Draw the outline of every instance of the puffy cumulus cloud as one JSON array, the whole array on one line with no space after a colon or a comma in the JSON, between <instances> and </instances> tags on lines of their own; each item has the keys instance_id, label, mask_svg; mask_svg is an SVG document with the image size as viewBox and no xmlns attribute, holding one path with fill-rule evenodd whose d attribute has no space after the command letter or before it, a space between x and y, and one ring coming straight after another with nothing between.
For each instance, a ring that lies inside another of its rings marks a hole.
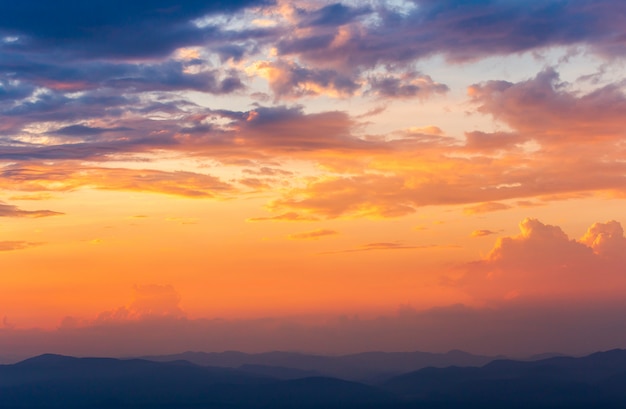
<instances>
[{"instance_id":1,"label":"puffy cumulus cloud","mask_svg":"<svg viewBox=\"0 0 626 409\"><path fill-rule=\"evenodd\" d=\"M519 298L553 300L574 298L584 300L602 298L619 298L626 288L626 276L623 270L626 251L626 242L621 225L615 221L604 223L595 223L580 240L570 239L560 227L545 224L535 219L527 218L520 223L520 234L516 236L499 238L485 259L469 264L465 275L456 283L481 301L495 301Z\"/></svg>"},{"instance_id":2,"label":"puffy cumulus cloud","mask_svg":"<svg viewBox=\"0 0 626 409\"><path fill-rule=\"evenodd\" d=\"M613 220L606 223L594 223L587 231L580 241L589 247L593 249L596 254L609 257L626 257L626 253L624 253L624 249L626 249L626 239L624 236L624 230L619 222Z\"/></svg>"},{"instance_id":3,"label":"puffy cumulus cloud","mask_svg":"<svg viewBox=\"0 0 626 409\"><path fill-rule=\"evenodd\" d=\"M318 239L322 237L337 235L338 233L337 231L329 229L318 229L316 230L299 233L294 234L287 236L291 239L298 240L314 240Z\"/></svg>"},{"instance_id":4,"label":"puffy cumulus cloud","mask_svg":"<svg viewBox=\"0 0 626 409\"><path fill-rule=\"evenodd\" d=\"M21 217L36 218L54 216L58 215L62 215L63 213L53 211L49 210L25 210L21 209L16 206L7 204L0 202L0 217Z\"/></svg>"}]
</instances>

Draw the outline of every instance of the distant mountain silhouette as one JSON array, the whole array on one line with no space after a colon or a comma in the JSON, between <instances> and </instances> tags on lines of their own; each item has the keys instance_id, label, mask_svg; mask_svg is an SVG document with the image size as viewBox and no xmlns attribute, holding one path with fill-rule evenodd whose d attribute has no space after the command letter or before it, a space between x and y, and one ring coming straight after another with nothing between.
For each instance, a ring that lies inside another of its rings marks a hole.
<instances>
[{"instance_id":1,"label":"distant mountain silhouette","mask_svg":"<svg viewBox=\"0 0 626 409\"><path fill-rule=\"evenodd\" d=\"M11 365L0 365L0 407L4 409L33 408L230 408L331 407L335 405L350 407L362 405L392 403L393 399L389 393L363 384L336 379L317 377L286 381L228 368L203 367L184 361L161 363L138 359L124 360L105 358L77 358L46 354Z\"/></svg>"},{"instance_id":2,"label":"distant mountain silhouette","mask_svg":"<svg viewBox=\"0 0 626 409\"><path fill-rule=\"evenodd\" d=\"M626 350L612 350L596 353L582 358L556 357L535 361L496 360L480 368L472 367L427 368L393 378L383 383L382 387L407 401L416 402L481 404L485 406L508 403L531 407L555 406L572 407L589 407L588 405L603 405L613 407L626 407Z\"/></svg>"},{"instance_id":3,"label":"distant mountain silhouette","mask_svg":"<svg viewBox=\"0 0 626 409\"><path fill-rule=\"evenodd\" d=\"M462 351L454 350L446 353L406 352L370 352L337 356L327 356L285 352L273 352L254 354L250 354L234 351L228 351L220 353L188 352L172 355L142 357L142 359L164 362L179 360L186 360L199 365L238 368L242 368L250 365L259 366L289 368L344 379L371 383L380 381L393 376L427 367L470 366L481 366L501 357L473 355Z\"/></svg>"},{"instance_id":4,"label":"distant mountain silhouette","mask_svg":"<svg viewBox=\"0 0 626 409\"><path fill-rule=\"evenodd\" d=\"M284 380L298 379L310 377L321 377L323 375L315 371L302 370L298 369L275 366L259 365L245 364L238 367L238 369L244 372L262 375Z\"/></svg>"},{"instance_id":5,"label":"distant mountain silhouette","mask_svg":"<svg viewBox=\"0 0 626 409\"><path fill-rule=\"evenodd\" d=\"M185 361L157 362L139 359L123 360L107 358L77 358L47 354L10 365L0 365L0 409L82 408L113 409L293 409L440 409L472 408L491 409L512 408L569 409L626 407L626 350L613 350L593 354L582 358L556 357L535 361L496 360L481 367L426 368L401 375L375 385L319 376L287 379L307 374L301 371L282 367L242 365L241 369L201 366ZM379 353L364 355L380 357Z\"/></svg>"}]
</instances>

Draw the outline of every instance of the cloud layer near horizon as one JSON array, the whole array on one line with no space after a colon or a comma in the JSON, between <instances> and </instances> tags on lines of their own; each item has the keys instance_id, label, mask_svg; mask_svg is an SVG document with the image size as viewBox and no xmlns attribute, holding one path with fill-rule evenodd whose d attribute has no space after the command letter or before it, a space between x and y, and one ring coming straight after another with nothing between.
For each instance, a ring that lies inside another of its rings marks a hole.
<instances>
[{"instance_id":1,"label":"cloud layer near horizon","mask_svg":"<svg viewBox=\"0 0 626 409\"><path fill-rule=\"evenodd\" d=\"M67 318L64 326L54 330L0 328L0 346L6 353L0 357L5 362L12 362L42 353L55 353L83 356L113 356L122 357L167 354L194 351L218 352L237 350L245 352L290 351L319 354L344 354L369 351L421 351L444 352L454 349L460 349L474 353L491 355L504 354L517 357L524 357L556 350L568 354L583 354L620 347L626 338L626 332L621 322L626 307L621 303L582 303L575 306L553 303L528 305L512 304L497 308L480 309L459 305L417 312L409 307L401 307L397 313L369 318L354 316L286 317L251 319L190 319L182 317L147 317L141 320L101 322L86 326L76 326L73 318Z\"/></svg>"}]
</instances>

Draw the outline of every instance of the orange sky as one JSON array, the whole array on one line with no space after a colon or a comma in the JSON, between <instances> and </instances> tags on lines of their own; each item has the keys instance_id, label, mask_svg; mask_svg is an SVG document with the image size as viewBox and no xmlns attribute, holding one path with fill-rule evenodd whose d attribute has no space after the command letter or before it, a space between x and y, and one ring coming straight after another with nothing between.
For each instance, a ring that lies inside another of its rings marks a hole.
<instances>
[{"instance_id":1,"label":"orange sky","mask_svg":"<svg viewBox=\"0 0 626 409\"><path fill-rule=\"evenodd\" d=\"M532 26L542 11L525 5L475 4L456 9L451 1L435 14L432 2L331 3L317 0L267 4L246 0L223 9L181 6L156 23L148 12L128 16L162 36L139 44L120 40L137 33L119 22L117 13L97 5L83 17L94 37L79 34L86 27L70 26L64 35L59 26L22 17L19 7L0 36L0 67L0 339L35 328L54 332L66 326L89 328L109 323L140 323L147 319L205 320L217 318L242 322L269 317L307 322L339 316L400 317L405 308L417 314L460 305L473 311L507 311L523 306L618 302L626 290L626 242L621 223L626 222L626 168L623 17L614 17L619 1L602 0L590 11L579 1L570 2L546 25ZM434 346L408 338L381 347L405 349ZM470 28L476 15L491 22L465 31L451 22L462 21ZM112 31L106 42L102 24L88 13L101 13ZM574 34L580 17L589 18L586 35ZM534 41L523 34L539 29Z\"/></svg>"}]
</instances>

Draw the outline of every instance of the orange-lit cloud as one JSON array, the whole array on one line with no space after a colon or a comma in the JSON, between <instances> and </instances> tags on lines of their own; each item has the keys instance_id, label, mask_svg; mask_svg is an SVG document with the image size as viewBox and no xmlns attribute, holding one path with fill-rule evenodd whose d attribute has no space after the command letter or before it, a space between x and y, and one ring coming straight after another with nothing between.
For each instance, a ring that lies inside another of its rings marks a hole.
<instances>
[{"instance_id":1,"label":"orange-lit cloud","mask_svg":"<svg viewBox=\"0 0 626 409\"><path fill-rule=\"evenodd\" d=\"M314 70L303 67L294 62L286 61L279 61L273 62L265 61L255 62L255 64L247 70L251 74L255 73L267 79L270 87L277 99L287 97L295 98L304 96L323 95L334 97L348 96L354 93L360 86L351 78L333 70Z\"/></svg>"},{"instance_id":2,"label":"orange-lit cloud","mask_svg":"<svg viewBox=\"0 0 626 409\"><path fill-rule=\"evenodd\" d=\"M288 212L286 213L280 214L276 216L262 217L257 217L249 218L246 220L252 222L269 221L312 221L317 220L317 218L309 216L299 214L295 212Z\"/></svg>"},{"instance_id":3,"label":"orange-lit cloud","mask_svg":"<svg viewBox=\"0 0 626 409\"><path fill-rule=\"evenodd\" d=\"M498 233L491 230L483 229L479 229L481 230L474 230L471 234L470 236L473 237L483 237L495 234L497 234Z\"/></svg>"},{"instance_id":4,"label":"orange-lit cloud","mask_svg":"<svg viewBox=\"0 0 626 409\"><path fill-rule=\"evenodd\" d=\"M185 171L170 172L150 169L132 169L80 166L76 167L71 163L52 166L43 164L32 164L27 167L13 166L2 171L5 178L0 184L3 188L24 191L68 191L87 187L106 190L122 190L160 193L190 197L211 198L220 196L231 191L233 187L213 176ZM7 213L11 212L16 215L35 217L50 215L54 213L21 212L1 204L0 211Z\"/></svg>"},{"instance_id":5,"label":"orange-lit cloud","mask_svg":"<svg viewBox=\"0 0 626 409\"><path fill-rule=\"evenodd\" d=\"M503 203L493 202L487 202L465 208L464 211L467 214L475 214L486 213L495 211L504 210L512 208L512 206Z\"/></svg>"},{"instance_id":6,"label":"orange-lit cloud","mask_svg":"<svg viewBox=\"0 0 626 409\"><path fill-rule=\"evenodd\" d=\"M327 229L318 229L316 230L289 235L289 239L301 240L305 240L318 239L322 237L336 235L339 233L335 230Z\"/></svg>"},{"instance_id":7,"label":"orange-lit cloud","mask_svg":"<svg viewBox=\"0 0 626 409\"><path fill-rule=\"evenodd\" d=\"M127 306L118 308L114 310L103 312L97 316L96 323L123 322L127 321L142 320L160 318L182 318L186 315L180 307L181 298L174 288L170 285L136 285L133 289L133 298L131 303Z\"/></svg>"},{"instance_id":8,"label":"orange-lit cloud","mask_svg":"<svg viewBox=\"0 0 626 409\"><path fill-rule=\"evenodd\" d=\"M41 245L42 243L31 242L23 241L0 241L0 251L9 251L25 249L31 247Z\"/></svg>"},{"instance_id":9,"label":"orange-lit cloud","mask_svg":"<svg viewBox=\"0 0 626 409\"><path fill-rule=\"evenodd\" d=\"M626 275L623 270L623 266L626 261L626 242L621 225L615 221L604 223L594 223L580 240L570 239L560 227L545 224L535 219L527 218L519 224L521 233L517 236L499 238L485 259L467 265L468 271L458 284L481 300L503 300L513 298L533 299L533 298L556 299L577 297L582 299L602 297L611 298L620 297L626 287Z\"/></svg>"},{"instance_id":10,"label":"orange-lit cloud","mask_svg":"<svg viewBox=\"0 0 626 409\"><path fill-rule=\"evenodd\" d=\"M433 245L408 245L396 242L376 242L374 243L370 243L364 244L355 248L351 249L342 250L334 252L326 252L330 254L335 253L346 253L359 252L374 251L397 250L416 250L431 249L439 246Z\"/></svg>"},{"instance_id":11,"label":"orange-lit cloud","mask_svg":"<svg viewBox=\"0 0 626 409\"><path fill-rule=\"evenodd\" d=\"M53 211L49 210L25 210L21 209L16 206L7 204L0 202L0 217L19 217L36 218L54 216L58 215L62 215L63 213Z\"/></svg>"}]
</instances>

